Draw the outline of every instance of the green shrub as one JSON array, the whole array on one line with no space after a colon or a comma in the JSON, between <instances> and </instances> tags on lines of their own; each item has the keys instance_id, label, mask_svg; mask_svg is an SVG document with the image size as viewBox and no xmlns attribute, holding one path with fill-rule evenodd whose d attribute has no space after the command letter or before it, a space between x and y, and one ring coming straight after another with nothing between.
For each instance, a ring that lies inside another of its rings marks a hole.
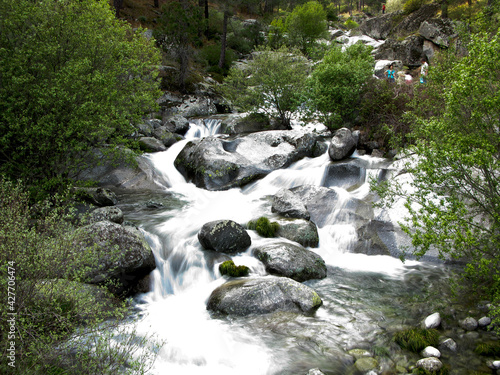
<instances>
[{"instance_id":1,"label":"green shrub","mask_svg":"<svg viewBox=\"0 0 500 375\"><path fill-rule=\"evenodd\" d=\"M113 374L121 366L128 366L131 374L141 373L150 363L151 358L146 354L139 356L137 364L128 352L138 350L144 343L132 333L129 340L122 336L117 344L113 344L122 319L128 312L127 304L111 295L105 286L90 285L81 282L89 267L97 265L98 260L94 255L81 252L75 254L71 234L77 221L65 200L56 198L30 206L27 192L20 183L15 184L0 177L0 274L10 276L0 278L0 288L15 294L16 304L0 304L0 315L6 317L9 312L15 312L15 332L0 331L0 345L6 349L9 342L15 341L17 373L44 374L53 373L76 374ZM4 360L0 367L0 373L12 373Z\"/></svg>"},{"instance_id":2,"label":"green shrub","mask_svg":"<svg viewBox=\"0 0 500 375\"><path fill-rule=\"evenodd\" d=\"M351 30L359 27L359 24L352 19L350 18L344 22L344 26L349 30Z\"/></svg>"},{"instance_id":3,"label":"green shrub","mask_svg":"<svg viewBox=\"0 0 500 375\"><path fill-rule=\"evenodd\" d=\"M404 13L406 14L410 14L418 10L425 4L425 0L407 0L404 5L403 8Z\"/></svg>"},{"instance_id":4,"label":"green shrub","mask_svg":"<svg viewBox=\"0 0 500 375\"><path fill-rule=\"evenodd\" d=\"M433 329L428 329L415 328L397 332L394 337L394 341L402 348L415 352L419 352L428 346L437 346L439 342L439 334L437 330Z\"/></svg>"},{"instance_id":5,"label":"green shrub","mask_svg":"<svg viewBox=\"0 0 500 375\"><path fill-rule=\"evenodd\" d=\"M248 229L252 230L256 230L259 235L263 237L274 237L279 229L279 224L275 222L271 222L268 218L264 217L260 217L260 218L254 221L250 221L247 225Z\"/></svg>"},{"instance_id":6,"label":"green shrub","mask_svg":"<svg viewBox=\"0 0 500 375\"><path fill-rule=\"evenodd\" d=\"M205 60L206 65L210 68L207 69L208 72L213 72L221 74L226 74L230 67L233 61L235 61L237 57L234 51L228 48L226 49L225 60L222 70L218 67L221 49L221 44L213 44L211 45L207 45L202 48L200 52L200 57Z\"/></svg>"},{"instance_id":7,"label":"green shrub","mask_svg":"<svg viewBox=\"0 0 500 375\"><path fill-rule=\"evenodd\" d=\"M219 265L219 270L222 275L227 275L231 277L238 277L247 276L249 273L249 268L246 266L242 265L236 266L232 260L228 260Z\"/></svg>"}]
</instances>

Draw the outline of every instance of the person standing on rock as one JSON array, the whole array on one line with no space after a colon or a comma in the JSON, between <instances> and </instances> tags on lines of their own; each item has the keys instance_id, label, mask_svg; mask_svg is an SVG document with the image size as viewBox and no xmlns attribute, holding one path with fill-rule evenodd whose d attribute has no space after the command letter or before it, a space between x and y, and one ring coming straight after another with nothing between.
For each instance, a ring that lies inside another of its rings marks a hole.
<instances>
[{"instance_id":1,"label":"person standing on rock","mask_svg":"<svg viewBox=\"0 0 500 375\"><path fill-rule=\"evenodd\" d=\"M391 64L386 72L386 76L389 82L394 83L395 81L395 70L393 69L393 65Z\"/></svg>"},{"instance_id":2,"label":"person standing on rock","mask_svg":"<svg viewBox=\"0 0 500 375\"><path fill-rule=\"evenodd\" d=\"M386 7L384 3L382 6L382 14L385 14L385 11Z\"/></svg>"},{"instance_id":3,"label":"person standing on rock","mask_svg":"<svg viewBox=\"0 0 500 375\"><path fill-rule=\"evenodd\" d=\"M425 58L421 59L422 63L420 71L420 82L421 84L425 84L427 79L428 67L429 67L427 62Z\"/></svg>"}]
</instances>

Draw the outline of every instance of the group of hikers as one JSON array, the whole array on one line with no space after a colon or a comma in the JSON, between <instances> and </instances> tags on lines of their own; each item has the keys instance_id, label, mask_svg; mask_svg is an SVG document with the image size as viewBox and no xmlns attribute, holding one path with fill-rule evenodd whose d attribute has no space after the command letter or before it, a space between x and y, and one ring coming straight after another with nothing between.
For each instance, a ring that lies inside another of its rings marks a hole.
<instances>
[{"instance_id":1,"label":"group of hikers","mask_svg":"<svg viewBox=\"0 0 500 375\"><path fill-rule=\"evenodd\" d=\"M429 65L424 57L421 61L422 63L420 69L420 83L425 84L427 80L428 69ZM393 65L391 63L385 73L387 80L392 83L396 82L396 72ZM405 82L409 84L413 83L413 77L409 74L405 73L403 70L398 73L398 82L401 83Z\"/></svg>"}]
</instances>

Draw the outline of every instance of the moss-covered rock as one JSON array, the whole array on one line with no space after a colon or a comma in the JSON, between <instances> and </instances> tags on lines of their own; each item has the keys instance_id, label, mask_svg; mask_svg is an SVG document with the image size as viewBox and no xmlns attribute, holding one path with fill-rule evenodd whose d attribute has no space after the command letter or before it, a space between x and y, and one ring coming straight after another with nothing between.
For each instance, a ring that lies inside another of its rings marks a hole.
<instances>
[{"instance_id":1,"label":"moss-covered rock","mask_svg":"<svg viewBox=\"0 0 500 375\"><path fill-rule=\"evenodd\" d=\"M269 218L261 217L256 220L249 221L247 225L248 229L257 231L260 236L268 238L275 237L280 227L278 223L274 222L270 222Z\"/></svg>"},{"instance_id":2,"label":"moss-covered rock","mask_svg":"<svg viewBox=\"0 0 500 375\"><path fill-rule=\"evenodd\" d=\"M222 275L227 275L231 277L238 277L247 276L249 273L249 268L246 266L242 265L236 266L234 262L231 260L229 260L224 262L219 265L219 270Z\"/></svg>"}]
</instances>

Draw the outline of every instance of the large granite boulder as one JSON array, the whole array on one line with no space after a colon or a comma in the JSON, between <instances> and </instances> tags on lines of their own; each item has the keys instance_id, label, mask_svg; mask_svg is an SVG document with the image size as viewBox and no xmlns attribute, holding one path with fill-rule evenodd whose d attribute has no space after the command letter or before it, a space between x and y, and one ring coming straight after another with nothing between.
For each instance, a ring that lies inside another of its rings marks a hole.
<instances>
[{"instance_id":1,"label":"large granite boulder","mask_svg":"<svg viewBox=\"0 0 500 375\"><path fill-rule=\"evenodd\" d=\"M280 226L277 232L277 236L283 237L292 241L296 242L305 247L318 247L319 243L319 237L317 227L313 222L305 220L299 219L284 221L279 221Z\"/></svg>"},{"instance_id":2,"label":"large granite boulder","mask_svg":"<svg viewBox=\"0 0 500 375\"><path fill-rule=\"evenodd\" d=\"M344 222L352 223L354 221L362 223L373 218L373 210L371 205L359 199L350 197L346 199L340 196L334 189L310 185L303 185L298 187L289 189L302 200L311 216L310 220L316 224L320 228L329 224Z\"/></svg>"},{"instance_id":3,"label":"large granite boulder","mask_svg":"<svg viewBox=\"0 0 500 375\"><path fill-rule=\"evenodd\" d=\"M327 269L324 260L317 254L300 246L285 242L280 242L267 245L253 249L253 255L261 261L265 266L268 273L275 275L288 277L300 282L312 279L321 279L326 277L327 273Z\"/></svg>"},{"instance_id":4,"label":"large granite boulder","mask_svg":"<svg viewBox=\"0 0 500 375\"><path fill-rule=\"evenodd\" d=\"M167 127L165 126L161 126L153 131L153 136L161 142L162 142L165 147L169 147L176 143L184 138L178 134L168 131Z\"/></svg>"},{"instance_id":5,"label":"large granite boulder","mask_svg":"<svg viewBox=\"0 0 500 375\"><path fill-rule=\"evenodd\" d=\"M380 46L375 55L375 59L380 60L401 60L403 65L411 67L416 67L421 65L421 60L425 55L423 50L424 38L419 35L412 35L402 41L398 39L392 38L387 39L385 43L381 46Z\"/></svg>"},{"instance_id":6,"label":"large granite boulder","mask_svg":"<svg viewBox=\"0 0 500 375\"><path fill-rule=\"evenodd\" d=\"M356 141L352 134L350 130L346 128L342 128L337 130L335 134L330 143L328 151L330 157L333 161L337 161L345 159L352 155L355 150L356 146Z\"/></svg>"},{"instance_id":7,"label":"large granite boulder","mask_svg":"<svg viewBox=\"0 0 500 375\"><path fill-rule=\"evenodd\" d=\"M375 39L385 39L389 36L391 31L395 25L397 20L401 18L403 11L397 11L389 13L376 17L365 19L360 25L359 29L362 34L367 35Z\"/></svg>"},{"instance_id":8,"label":"large granite boulder","mask_svg":"<svg viewBox=\"0 0 500 375\"><path fill-rule=\"evenodd\" d=\"M446 48L450 47L452 40L457 37L452 21L448 19L436 18L430 20L424 21L420 26L418 31L421 36L427 40L431 41L436 45L442 48Z\"/></svg>"},{"instance_id":9,"label":"large granite boulder","mask_svg":"<svg viewBox=\"0 0 500 375\"><path fill-rule=\"evenodd\" d=\"M268 131L249 134L235 139L227 139L212 136L188 142L175 160L175 166L186 179L192 180L195 185L210 190L222 190L245 185L247 183L264 176L277 169L286 168L292 163L306 156L312 156L320 135L296 130L292 131Z\"/></svg>"},{"instance_id":10,"label":"large granite boulder","mask_svg":"<svg viewBox=\"0 0 500 375\"><path fill-rule=\"evenodd\" d=\"M154 170L146 157L136 156L130 149L122 149L119 155L111 153L109 149L96 149L88 155L88 167L81 170L76 177L77 180L83 181L96 182L101 188L114 188L133 189L158 190L162 188L154 182Z\"/></svg>"},{"instance_id":11,"label":"large granite boulder","mask_svg":"<svg viewBox=\"0 0 500 375\"><path fill-rule=\"evenodd\" d=\"M237 223L231 220L219 220L205 223L198 234L198 238L204 249L230 254L234 254L245 251L251 244L251 239L244 227Z\"/></svg>"},{"instance_id":12,"label":"large granite boulder","mask_svg":"<svg viewBox=\"0 0 500 375\"><path fill-rule=\"evenodd\" d=\"M124 221L124 216L122 211L120 208L112 206L102 207L94 209L90 214L89 219L90 223L96 223L102 221L110 221L121 225Z\"/></svg>"},{"instance_id":13,"label":"large granite boulder","mask_svg":"<svg viewBox=\"0 0 500 375\"><path fill-rule=\"evenodd\" d=\"M303 313L310 314L317 310L322 304L322 300L313 289L291 279L282 277L264 277L260 278L256 278L237 280L228 282L219 287L212 292L208 300L207 309L211 311L227 314L243 316L253 314L265 314L280 311Z\"/></svg>"},{"instance_id":14,"label":"large granite boulder","mask_svg":"<svg viewBox=\"0 0 500 375\"><path fill-rule=\"evenodd\" d=\"M116 205L118 200L115 193L109 189L101 188L102 187L95 188L75 187L74 190L78 198L79 199L86 202L99 207L111 206Z\"/></svg>"},{"instance_id":15,"label":"large granite boulder","mask_svg":"<svg viewBox=\"0 0 500 375\"><path fill-rule=\"evenodd\" d=\"M138 140L139 145L140 149L146 152L158 152L167 150L167 148L164 144L163 142L156 138L152 137L140 137Z\"/></svg>"},{"instance_id":16,"label":"large granite boulder","mask_svg":"<svg viewBox=\"0 0 500 375\"><path fill-rule=\"evenodd\" d=\"M273 196L272 201L272 205L271 210L273 213L277 213L285 217L290 218L298 218L308 220L310 219L310 215L301 199L298 196L288 189L282 188Z\"/></svg>"},{"instance_id":17,"label":"large granite boulder","mask_svg":"<svg viewBox=\"0 0 500 375\"><path fill-rule=\"evenodd\" d=\"M366 169L359 165L353 163L347 162L341 162L337 163L333 163L327 166L325 172L321 185L327 187L341 187L346 188L354 186L359 185L365 182L366 178Z\"/></svg>"},{"instance_id":18,"label":"large granite boulder","mask_svg":"<svg viewBox=\"0 0 500 375\"><path fill-rule=\"evenodd\" d=\"M89 284L100 284L112 281L116 284L111 288L114 293L122 295L127 293L135 284L139 280L151 272L155 267L155 259L152 251L141 232L133 227L123 226L107 221L101 221L77 229L72 236L75 256L87 259L88 267L84 272L83 279Z\"/></svg>"},{"instance_id":19,"label":"large granite boulder","mask_svg":"<svg viewBox=\"0 0 500 375\"><path fill-rule=\"evenodd\" d=\"M237 134L244 134L248 133L272 130L287 130L279 122L271 121L264 113L253 113L243 117L238 114L228 115L225 120L223 120L221 128L223 133L232 135Z\"/></svg>"},{"instance_id":20,"label":"large granite boulder","mask_svg":"<svg viewBox=\"0 0 500 375\"><path fill-rule=\"evenodd\" d=\"M422 23L426 21L434 18L440 10L441 6L439 3L435 2L436 3L426 4L422 6L416 11L402 18L400 22L394 27L390 35L392 37L397 38L402 36L404 37L416 33L419 29Z\"/></svg>"},{"instance_id":21,"label":"large granite boulder","mask_svg":"<svg viewBox=\"0 0 500 375\"><path fill-rule=\"evenodd\" d=\"M190 125L188 120L184 117L179 115L175 115L177 116L172 116L167 118L164 122L164 126L165 126L167 131L178 134L183 135L188 131Z\"/></svg>"}]
</instances>

